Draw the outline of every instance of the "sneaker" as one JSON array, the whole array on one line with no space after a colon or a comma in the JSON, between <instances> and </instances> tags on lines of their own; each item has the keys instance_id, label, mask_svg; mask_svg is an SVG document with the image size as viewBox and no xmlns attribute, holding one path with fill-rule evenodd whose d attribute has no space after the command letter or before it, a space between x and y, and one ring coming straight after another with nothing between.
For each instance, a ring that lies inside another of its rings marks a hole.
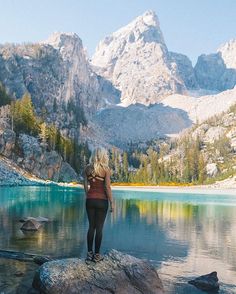
<instances>
[{"instance_id":1,"label":"sneaker","mask_svg":"<svg viewBox=\"0 0 236 294\"><path fill-rule=\"evenodd\" d=\"M87 256L85 260L86 262L93 261L94 257L93 251L89 251L88 253L87 251Z\"/></svg>"},{"instance_id":2,"label":"sneaker","mask_svg":"<svg viewBox=\"0 0 236 294\"><path fill-rule=\"evenodd\" d=\"M104 258L101 254L98 253L94 254L93 262L94 261L95 262L99 262L103 260Z\"/></svg>"}]
</instances>

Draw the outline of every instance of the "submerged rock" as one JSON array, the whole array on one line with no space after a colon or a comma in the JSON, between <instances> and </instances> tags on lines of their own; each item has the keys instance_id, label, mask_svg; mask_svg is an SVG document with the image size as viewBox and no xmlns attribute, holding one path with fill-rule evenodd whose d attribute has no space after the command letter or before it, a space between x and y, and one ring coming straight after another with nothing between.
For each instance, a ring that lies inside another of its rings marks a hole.
<instances>
[{"instance_id":1,"label":"submerged rock","mask_svg":"<svg viewBox=\"0 0 236 294\"><path fill-rule=\"evenodd\" d=\"M31 231L35 231L39 229L41 227L42 223L37 221L34 219L30 219L25 222L24 223L21 227L21 230Z\"/></svg>"},{"instance_id":2,"label":"submerged rock","mask_svg":"<svg viewBox=\"0 0 236 294\"><path fill-rule=\"evenodd\" d=\"M213 290L218 290L219 288L219 284L217 274L217 272L212 272L212 273L204 275L201 276L193 280L189 280L191 281L187 282L193 285L202 290L208 291Z\"/></svg>"},{"instance_id":3,"label":"submerged rock","mask_svg":"<svg viewBox=\"0 0 236 294\"><path fill-rule=\"evenodd\" d=\"M96 264L92 262L88 266L82 259L72 258L51 261L45 263L36 271L32 285L36 289L45 294L50 293L58 293L62 294L77 293L94 293L92 294L101 293L138 294L142 293L153 294L160 294L164 293L162 283L155 269L148 261L139 259L135 257L122 253L116 250L112 249L109 253L104 256L104 260Z\"/></svg>"},{"instance_id":4,"label":"submerged rock","mask_svg":"<svg viewBox=\"0 0 236 294\"><path fill-rule=\"evenodd\" d=\"M19 220L19 222L25 222L29 220L33 220L39 222L48 222L49 220L50 219L41 216L34 218L36 217L32 217L28 216L30 217L24 217Z\"/></svg>"},{"instance_id":5,"label":"submerged rock","mask_svg":"<svg viewBox=\"0 0 236 294\"><path fill-rule=\"evenodd\" d=\"M51 260L53 259L48 256L37 256L33 257L33 260L36 264L41 265L49 261L53 261Z\"/></svg>"}]
</instances>

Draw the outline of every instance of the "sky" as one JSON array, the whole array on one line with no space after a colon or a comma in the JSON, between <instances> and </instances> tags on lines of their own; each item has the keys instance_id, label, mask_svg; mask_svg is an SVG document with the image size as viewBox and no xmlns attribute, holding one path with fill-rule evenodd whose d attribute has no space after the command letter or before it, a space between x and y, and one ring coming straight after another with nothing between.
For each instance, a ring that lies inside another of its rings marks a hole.
<instances>
[{"instance_id":1,"label":"sky","mask_svg":"<svg viewBox=\"0 0 236 294\"><path fill-rule=\"evenodd\" d=\"M236 37L236 0L134 0L39 0L0 0L0 43L12 42L16 43L41 41L47 39L54 31L69 32L74 32L78 34L82 41L90 56L93 54L98 43L106 36L132 21L136 17L143 14L147 10L154 10L158 16L166 44L169 50L187 55L195 65L198 55L205 54L214 53L220 45Z\"/></svg>"}]
</instances>

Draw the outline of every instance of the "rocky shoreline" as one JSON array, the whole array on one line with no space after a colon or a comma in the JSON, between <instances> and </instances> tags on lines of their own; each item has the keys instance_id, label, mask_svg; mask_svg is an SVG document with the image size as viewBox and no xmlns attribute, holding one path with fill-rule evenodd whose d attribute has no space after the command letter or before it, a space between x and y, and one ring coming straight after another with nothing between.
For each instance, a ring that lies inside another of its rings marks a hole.
<instances>
[{"instance_id":1,"label":"rocky shoreline","mask_svg":"<svg viewBox=\"0 0 236 294\"><path fill-rule=\"evenodd\" d=\"M30 179L26 176L24 176L24 172L18 168L12 167L14 166L9 166L8 161L4 160L0 160L0 186L23 186L42 185L46 184L42 181L34 179Z\"/></svg>"}]
</instances>

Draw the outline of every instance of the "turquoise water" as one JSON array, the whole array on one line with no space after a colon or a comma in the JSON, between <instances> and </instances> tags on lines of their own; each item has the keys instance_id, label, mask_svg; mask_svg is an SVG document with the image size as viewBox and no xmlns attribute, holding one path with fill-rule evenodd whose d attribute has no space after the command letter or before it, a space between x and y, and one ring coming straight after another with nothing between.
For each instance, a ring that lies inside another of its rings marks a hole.
<instances>
[{"instance_id":1,"label":"turquoise water","mask_svg":"<svg viewBox=\"0 0 236 294\"><path fill-rule=\"evenodd\" d=\"M113 248L141 258L146 258L157 268L167 293L205 293L187 284L188 279L217 270L221 284L219 293L236 293L236 196L228 195L213 195L126 191L114 190L113 195L115 203L115 213L108 213L105 224L102 246L102 252ZM82 189L57 187L15 187L11 188L0 188L0 248L5 249L50 255L56 257L84 257L86 253L86 235L88 224L85 208L84 193ZM27 293L35 270L38 266L30 263L12 261L0 258L0 293ZM44 225L38 232L25 234L20 229L21 224L18 220L25 216L42 216L50 218L51 222Z\"/></svg>"}]
</instances>

